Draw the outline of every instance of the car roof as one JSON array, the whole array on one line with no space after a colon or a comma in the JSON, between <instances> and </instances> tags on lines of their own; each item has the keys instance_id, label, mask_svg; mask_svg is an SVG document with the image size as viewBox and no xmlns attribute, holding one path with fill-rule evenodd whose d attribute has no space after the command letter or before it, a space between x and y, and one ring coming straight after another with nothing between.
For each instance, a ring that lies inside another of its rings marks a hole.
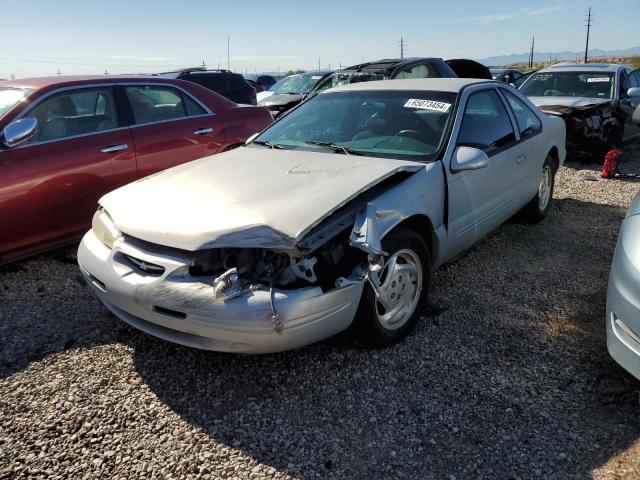
<instances>
[{"instance_id":1,"label":"car roof","mask_svg":"<svg viewBox=\"0 0 640 480\"><path fill-rule=\"evenodd\" d=\"M340 86L326 90L325 92L360 91L413 91L417 90L432 91L437 91L457 93L466 86L484 83L494 85L504 85L500 82L491 80L479 79L455 78L428 78L424 79L400 79L364 82Z\"/></svg>"},{"instance_id":2,"label":"car roof","mask_svg":"<svg viewBox=\"0 0 640 480\"><path fill-rule=\"evenodd\" d=\"M597 71L608 72L615 72L628 66L621 64L591 63L581 63L583 64L566 62L552 65L549 67L539 70L539 72L570 71L571 72Z\"/></svg>"},{"instance_id":3,"label":"car roof","mask_svg":"<svg viewBox=\"0 0 640 480\"><path fill-rule=\"evenodd\" d=\"M90 84L113 83L138 82L165 83L168 81L182 82L170 78L148 75L100 75L90 76L62 76L40 77L21 79L9 80L2 83L2 87L12 87L19 88L40 89L53 86L60 87L72 86Z\"/></svg>"},{"instance_id":4,"label":"car roof","mask_svg":"<svg viewBox=\"0 0 640 480\"><path fill-rule=\"evenodd\" d=\"M372 62L363 63L344 68L343 71L389 71L395 69L400 65L417 62L418 61L441 61L441 58L429 57L410 57L408 58L399 58L383 59Z\"/></svg>"}]
</instances>

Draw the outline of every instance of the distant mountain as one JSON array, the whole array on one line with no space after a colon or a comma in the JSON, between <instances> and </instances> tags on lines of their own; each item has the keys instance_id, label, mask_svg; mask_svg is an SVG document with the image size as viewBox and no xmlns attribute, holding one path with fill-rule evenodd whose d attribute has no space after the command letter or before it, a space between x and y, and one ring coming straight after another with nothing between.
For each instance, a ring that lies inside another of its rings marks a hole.
<instances>
[{"instance_id":1,"label":"distant mountain","mask_svg":"<svg viewBox=\"0 0 640 480\"><path fill-rule=\"evenodd\" d=\"M494 56L481 59L478 61L488 66L508 65L518 63L526 63L529 58L528 51L524 53ZM534 52L534 60L539 62L548 61L551 57L555 62L555 59L565 61L573 61L584 56L584 51L580 52L570 51L564 51L560 52ZM640 46L619 50L611 50L589 49L589 57L606 56L623 56L640 55Z\"/></svg>"}]
</instances>

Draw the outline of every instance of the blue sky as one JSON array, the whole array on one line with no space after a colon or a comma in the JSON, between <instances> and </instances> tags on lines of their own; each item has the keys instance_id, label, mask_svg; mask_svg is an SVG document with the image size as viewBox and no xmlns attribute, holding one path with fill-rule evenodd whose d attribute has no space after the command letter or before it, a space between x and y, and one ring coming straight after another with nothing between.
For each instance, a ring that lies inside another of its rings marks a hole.
<instances>
[{"instance_id":1,"label":"blue sky","mask_svg":"<svg viewBox=\"0 0 640 480\"><path fill-rule=\"evenodd\" d=\"M52 74L97 73L149 72L199 64L204 60L209 67L227 67L227 36L231 38L231 68L240 72L296 68L316 69L319 57L323 68L400 55L398 44L401 35L406 39L406 56L428 56L481 58L493 55L526 52L535 33L537 51L583 50L585 37L584 19L588 6L592 6L594 18L590 46L603 49L619 49L640 45L640 0L542 0L532 1L412 0L331 0L313 1L273 0L269 1L141 0L80 1L70 0L0 0L0 78L14 74L18 77Z\"/></svg>"}]
</instances>

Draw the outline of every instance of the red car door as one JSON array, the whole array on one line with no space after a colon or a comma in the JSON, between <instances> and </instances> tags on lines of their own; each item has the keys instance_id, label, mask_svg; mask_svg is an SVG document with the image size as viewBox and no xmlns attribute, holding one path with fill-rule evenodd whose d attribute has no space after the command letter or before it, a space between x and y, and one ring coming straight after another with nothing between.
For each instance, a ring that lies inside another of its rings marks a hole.
<instances>
[{"instance_id":1,"label":"red car door","mask_svg":"<svg viewBox=\"0 0 640 480\"><path fill-rule=\"evenodd\" d=\"M133 143L129 127L120 125L112 86L71 89L48 96L40 102L36 101L24 115L38 119L38 128L34 136L23 144L0 152L0 217L2 224L0 231L0 261L9 260L14 256L23 256L61 244L89 228L99 199L103 194L135 179L136 173Z\"/></svg>"},{"instance_id":2,"label":"red car door","mask_svg":"<svg viewBox=\"0 0 640 480\"><path fill-rule=\"evenodd\" d=\"M223 121L212 111L183 90L174 86L154 84L136 84L123 87L131 110L131 127L135 148L139 178L179 164L217 153L225 142Z\"/></svg>"}]
</instances>

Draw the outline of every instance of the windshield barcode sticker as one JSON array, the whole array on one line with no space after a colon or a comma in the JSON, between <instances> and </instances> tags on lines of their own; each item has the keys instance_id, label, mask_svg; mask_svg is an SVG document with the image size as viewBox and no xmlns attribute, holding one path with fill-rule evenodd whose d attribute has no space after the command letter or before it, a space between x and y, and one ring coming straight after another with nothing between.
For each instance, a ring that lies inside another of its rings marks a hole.
<instances>
[{"instance_id":1,"label":"windshield barcode sticker","mask_svg":"<svg viewBox=\"0 0 640 480\"><path fill-rule=\"evenodd\" d=\"M442 112L447 113L452 104L430 100L416 99L409 99L404 105L404 107L409 108L414 108L430 110Z\"/></svg>"},{"instance_id":2,"label":"windshield barcode sticker","mask_svg":"<svg viewBox=\"0 0 640 480\"><path fill-rule=\"evenodd\" d=\"M607 82L607 84L610 80L610 78L608 77L591 77L587 78L587 80L588 83L602 82Z\"/></svg>"}]
</instances>

